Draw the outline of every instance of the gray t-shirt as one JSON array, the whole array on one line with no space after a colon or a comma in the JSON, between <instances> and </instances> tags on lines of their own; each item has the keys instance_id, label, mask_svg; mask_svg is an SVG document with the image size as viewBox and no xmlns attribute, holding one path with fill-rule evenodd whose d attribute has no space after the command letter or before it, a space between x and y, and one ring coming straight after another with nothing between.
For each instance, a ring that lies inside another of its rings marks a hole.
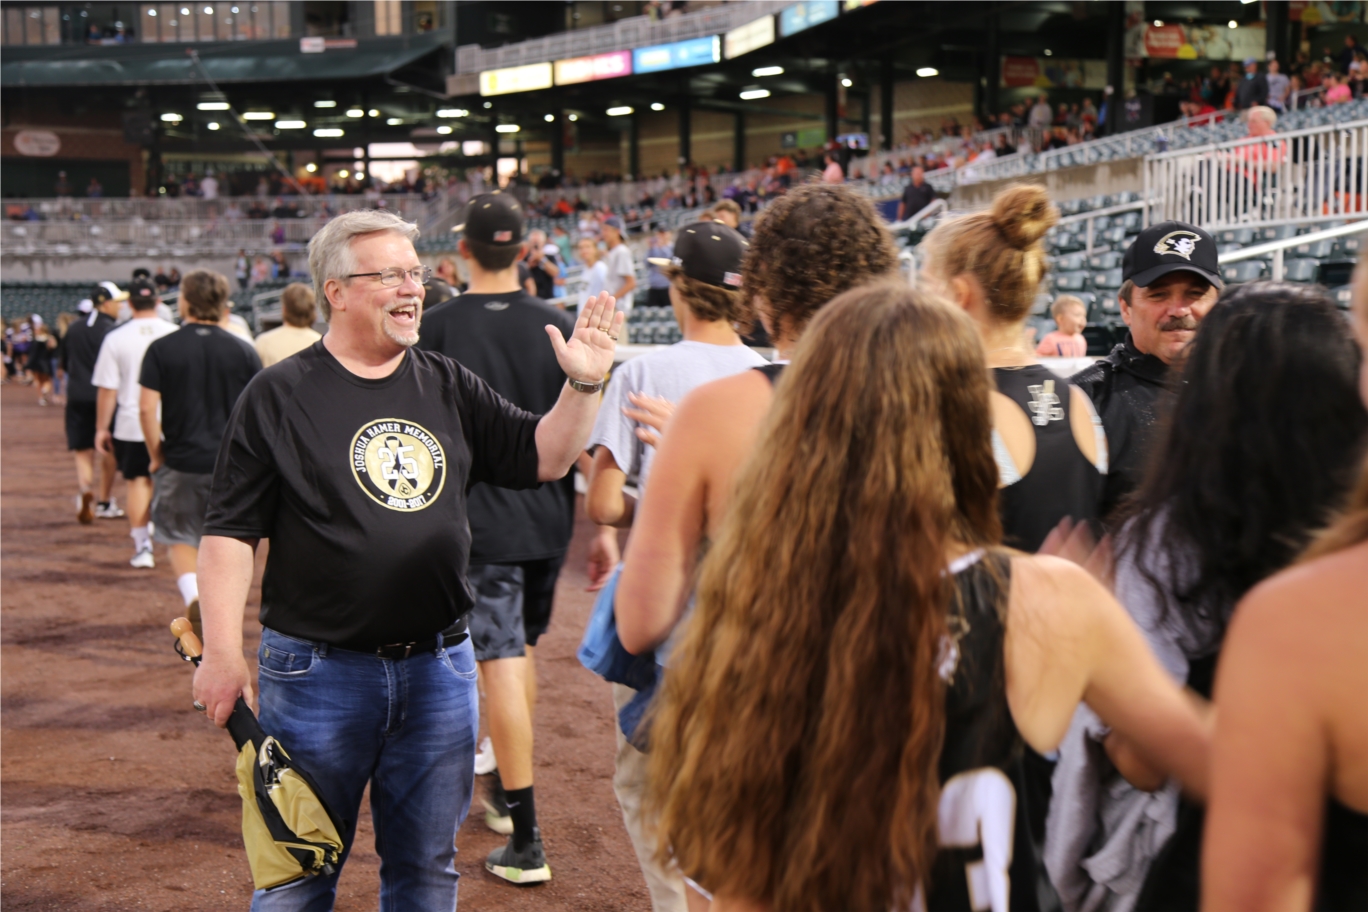
<instances>
[{"instance_id":1,"label":"gray t-shirt","mask_svg":"<svg viewBox=\"0 0 1368 912\"><path fill-rule=\"evenodd\" d=\"M656 450L638 439L635 432L640 425L623 414L622 409L631 406L627 394L635 393L664 398L676 404L694 387L768 363L764 358L745 345L724 346L692 341L685 341L630 359L615 370L605 393L588 447L606 446L629 479L635 479L639 489L644 488Z\"/></svg>"},{"instance_id":2,"label":"gray t-shirt","mask_svg":"<svg viewBox=\"0 0 1368 912\"><path fill-rule=\"evenodd\" d=\"M611 294L623 285L626 277L635 275L635 267L631 251L626 243L620 243L608 252L605 259L608 277L606 290ZM632 309L634 294L630 292L617 299L616 304L617 309L627 314Z\"/></svg>"}]
</instances>

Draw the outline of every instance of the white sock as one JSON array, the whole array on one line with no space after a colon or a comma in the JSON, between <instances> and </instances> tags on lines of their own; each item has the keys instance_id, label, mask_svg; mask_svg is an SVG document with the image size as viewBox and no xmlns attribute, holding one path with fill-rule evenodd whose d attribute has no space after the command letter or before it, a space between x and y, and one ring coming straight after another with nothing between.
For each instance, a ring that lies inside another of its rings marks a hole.
<instances>
[{"instance_id":1,"label":"white sock","mask_svg":"<svg viewBox=\"0 0 1368 912\"><path fill-rule=\"evenodd\" d=\"M187 572L179 576L177 580L177 585L187 607L198 597L197 576L195 572Z\"/></svg>"},{"instance_id":2,"label":"white sock","mask_svg":"<svg viewBox=\"0 0 1368 912\"><path fill-rule=\"evenodd\" d=\"M145 525L141 527L132 527L130 532L135 544L135 550L140 552L151 547L148 527Z\"/></svg>"}]
</instances>

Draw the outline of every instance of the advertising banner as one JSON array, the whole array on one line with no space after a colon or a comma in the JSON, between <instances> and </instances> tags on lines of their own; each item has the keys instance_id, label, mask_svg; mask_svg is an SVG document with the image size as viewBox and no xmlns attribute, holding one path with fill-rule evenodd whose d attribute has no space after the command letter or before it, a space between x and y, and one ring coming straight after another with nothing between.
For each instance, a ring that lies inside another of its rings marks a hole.
<instances>
[{"instance_id":1,"label":"advertising banner","mask_svg":"<svg viewBox=\"0 0 1368 912\"><path fill-rule=\"evenodd\" d=\"M629 75L633 72L631 52L625 50L584 57L559 60L554 63L554 80L556 85L568 85Z\"/></svg>"},{"instance_id":2,"label":"advertising banner","mask_svg":"<svg viewBox=\"0 0 1368 912\"><path fill-rule=\"evenodd\" d=\"M1002 58L1000 87L1073 88L1102 89L1106 84L1106 62L1102 60L1084 60L1051 58L1009 57Z\"/></svg>"},{"instance_id":3,"label":"advertising banner","mask_svg":"<svg viewBox=\"0 0 1368 912\"><path fill-rule=\"evenodd\" d=\"M546 62L480 72L480 95L488 96L550 88L553 83L553 70L551 62Z\"/></svg>"},{"instance_id":4,"label":"advertising banner","mask_svg":"<svg viewBox=\"0 0 1368 912\"><path fill-rule=\"evenodd\" d=\"M724 39L724 47L726 58L732 59L771 44L776 40L774 17L770 14L727 32Z\"/></svg>"},{"instance_id":5,"label":"advertising banner","mask_svg":"<svg viewBox=\"0 0 1368 912\"><path fill-rule=\"evenodd\" d=\"M784 9L779 14L781 35L785 37L795 34L806 29L835 18L839 12L839 0L807 0Z\"/></svg>"},{"instance_id":6,"label":"advertising banner","mask_svg":"<svg viewBox=\"0 0 1368 912\"><path fill-rule=\"evenodd\" d=\"M721 58L721 40L719 36L711 36L668 44L635 49L632 53L633 72L640 74L719 62Z\"/></svg>"},{"instance_id":7,"label":"advertising banner","mask_svg":"<svg viewBox=\"0 0 1368 912\"><path fill-rule=\"evenodd\" d=\"M1181 59L1194 60L1242 60L1248 57L1264 58L1266 43L1266 31L1263 23L1253 23L1232 29L1225 25L1197 25L1165 24L1156 26L1151 22L1139 22L1127 31L1124 54L1129 58Z\"/></svg>"}]
</instances>

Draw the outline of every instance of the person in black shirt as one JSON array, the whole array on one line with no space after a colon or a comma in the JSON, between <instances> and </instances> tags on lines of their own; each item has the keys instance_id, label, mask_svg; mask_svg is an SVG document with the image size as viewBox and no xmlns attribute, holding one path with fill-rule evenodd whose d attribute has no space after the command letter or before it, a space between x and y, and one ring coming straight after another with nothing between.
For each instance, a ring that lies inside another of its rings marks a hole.
<instances>
[{"instance_id":1,"label":"person in black shirt","mask_svg":"<svg viewBox=\"0 0 1368 912\"><path fill-rule=\"evenodd\" d=\"M525 247L524 259L532 285L532 294L541 300L550 301L555 297L555 281L559 276L559 266L555 258L555 250L549 251L545 233L539 230L535 230L529 233Z\"/></svg>"},{"instance_id":2,"label":"person in black shirt","mask_svg":"<svg viewBox=\"0 0 1368 912\"><path fill-rule=\"evenodd\" d=\"M117 465L112 453L101 454L98 477L99 501L92 490L96 484L95 438L97 390L90 381L104 336L114 327L121 300L127 297L126 292L118 295L102 284L95 288L90 300L92 308L89 313L70 325L59 349L59 366L66 373L68 388L65 421L68 450L74 453L79 490L77 519L81 524L91 524L97 516L117 518L123 514L112 504L112 491Z\"/></svg>"},{"instance_id":3,"label":"person in black shirt","mask_svg":"<svg viewBox=\"0 0 1368 912\"><path fill-rule=\"evenodd\" d=\"M1215 241L1209 233L1191 224L1169 220L1143 230L1123 258L1123 283L1118 293L1121 314L1129 328L1126 339L1107 356L1069 379L1090 398L1105 427L1110 467L1104 484L1099 514L1104 521L1111 519L1124 498L1137 488L1158 427L1157 404L1167 389L1169 369L1180 362L1201 321L1216 302L1221 286Z\"/></svg>"},{"instance_id":4,"label":"person in black shirt","mask_svg":"<svg viewBox=\"0 0 1368 912\"><path fill-rule=\"evenodd\" d=\"M911 174L911 181L904 190L898 207L898 221L911 218L937 198L934 188L925 182L925 173L922 167L913 167Z\"/></svg>"},{"instance_id":5,"label":"person in black shirt","mask_svg":"<svg viewBox=\"0 0 1368 912\"><path fill-rule=\"evenodd\" d=\"M228 419L243 389L262 366L254 347L218 326L227 307L230 287L225 276L199 269L185 276L180 287L179 309L183 320L182 328L153 342L144 356L140 371L139 415L154 481L154 493L151 508L155 541L168 545L173 572L196 634L202 636L196 568L197 556L213 475L214 465Z\"/></svg>"},{"instance_id":6,"label":"person in black shirt","mask_svg":"<svg viewBox=\"0 0 1368 912\"><path fill-rule=\"evenodd\" d=\"M513 406L467 369L441 354L416 349L427 270L412 246L417 227L386 211L359 210L332 218L310 241L309 258L316 294L331 331L312 347L257 374L236 403L218 455L200 552L205 653L193 680L196 705L223 727L238 697L257 702L242 648L242 623L257 543L271 539L262 585L262 642L258 652L261 723L313 777L326 803L341 817L343 838L349 852L362 796L369 783L385 903L404 909L453 908L457 896L452 841L471 803L477 718L476 665L464 622L473 600L465 572L471 544L465 493L476 482L523 489L564 477L588 441L623 320L605 295L585 306L568 343L555 325L546 330L567 379L552 410L540 417ZM339 874L335 873L293 883L253 898L258 909L329 909Z\"/></svg>"},{"instance_id":7,"label":"person in black shirt","mask_svg":"<svg viewBox=\"0 0 1368 912\"><path fill-rule=\"evenodd\" d=\"M468 621L476 660L480 663L490 735L498 765L496 785L487 804L486 823L497 832L510 834L509 844L492 855L487 865L494 874L522 884L551 877L538 834L533 796L533 695L527 682L535 680L534 647L549 623L555 586L573 530L574 486L569 477L528 491L511 491L485 484L475 485L468 494L471 544L469 579L476 599ZM574 332L575 317L519 289L515 261L539 240L534 230L524 243L523 207L510 195L491 192L472 201L458 248L471 279L468 291L429 316L419 346L454 358L514 405L538 414L553 406L563 382L562 369L540 339L550 323L568 337ZM529 256L534 280L544 273Z\"/></svg>"}]
</instances>

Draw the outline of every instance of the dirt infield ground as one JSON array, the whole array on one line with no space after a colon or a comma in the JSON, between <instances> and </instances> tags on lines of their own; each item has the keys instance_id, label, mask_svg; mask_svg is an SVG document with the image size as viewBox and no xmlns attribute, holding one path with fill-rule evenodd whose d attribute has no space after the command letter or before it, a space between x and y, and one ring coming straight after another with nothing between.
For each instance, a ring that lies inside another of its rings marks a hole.
<instances>
[{"instance_id":1,"label":"dirt infield ground","mask_svg":"<svg viewBox=\"0 0 1368 912\"><path fill-rule=\"evenodd\" d=\"M246 910L252 885L241 843L231 740L190 708L190 667L175 655L167 625L183 609L162 548L155 572L128 568L131 545L123 519L82 527L73 519L74 470L64 448L62 409L37 407L34 390L9 385L0 390L0 437L5 442L0 477L0 713L0 824L3 828L0 901L5 910ZM610 786L614 745L611 698L607 685L580 667L573 655L591 603L583 578L586 527L580 527L558 591L555 619L539 650L540 703L536 726L537 805L554 881L518 889L484 872L484 855L502 843L474 812L457 838L462 910L649 910L649 901ZM365 804L357 843L341 879L337 910L376 909L379 865ZM255 620L260 590L253 588L245 648L254 659L260 629Z\"/></svg>"}]
</instances>

